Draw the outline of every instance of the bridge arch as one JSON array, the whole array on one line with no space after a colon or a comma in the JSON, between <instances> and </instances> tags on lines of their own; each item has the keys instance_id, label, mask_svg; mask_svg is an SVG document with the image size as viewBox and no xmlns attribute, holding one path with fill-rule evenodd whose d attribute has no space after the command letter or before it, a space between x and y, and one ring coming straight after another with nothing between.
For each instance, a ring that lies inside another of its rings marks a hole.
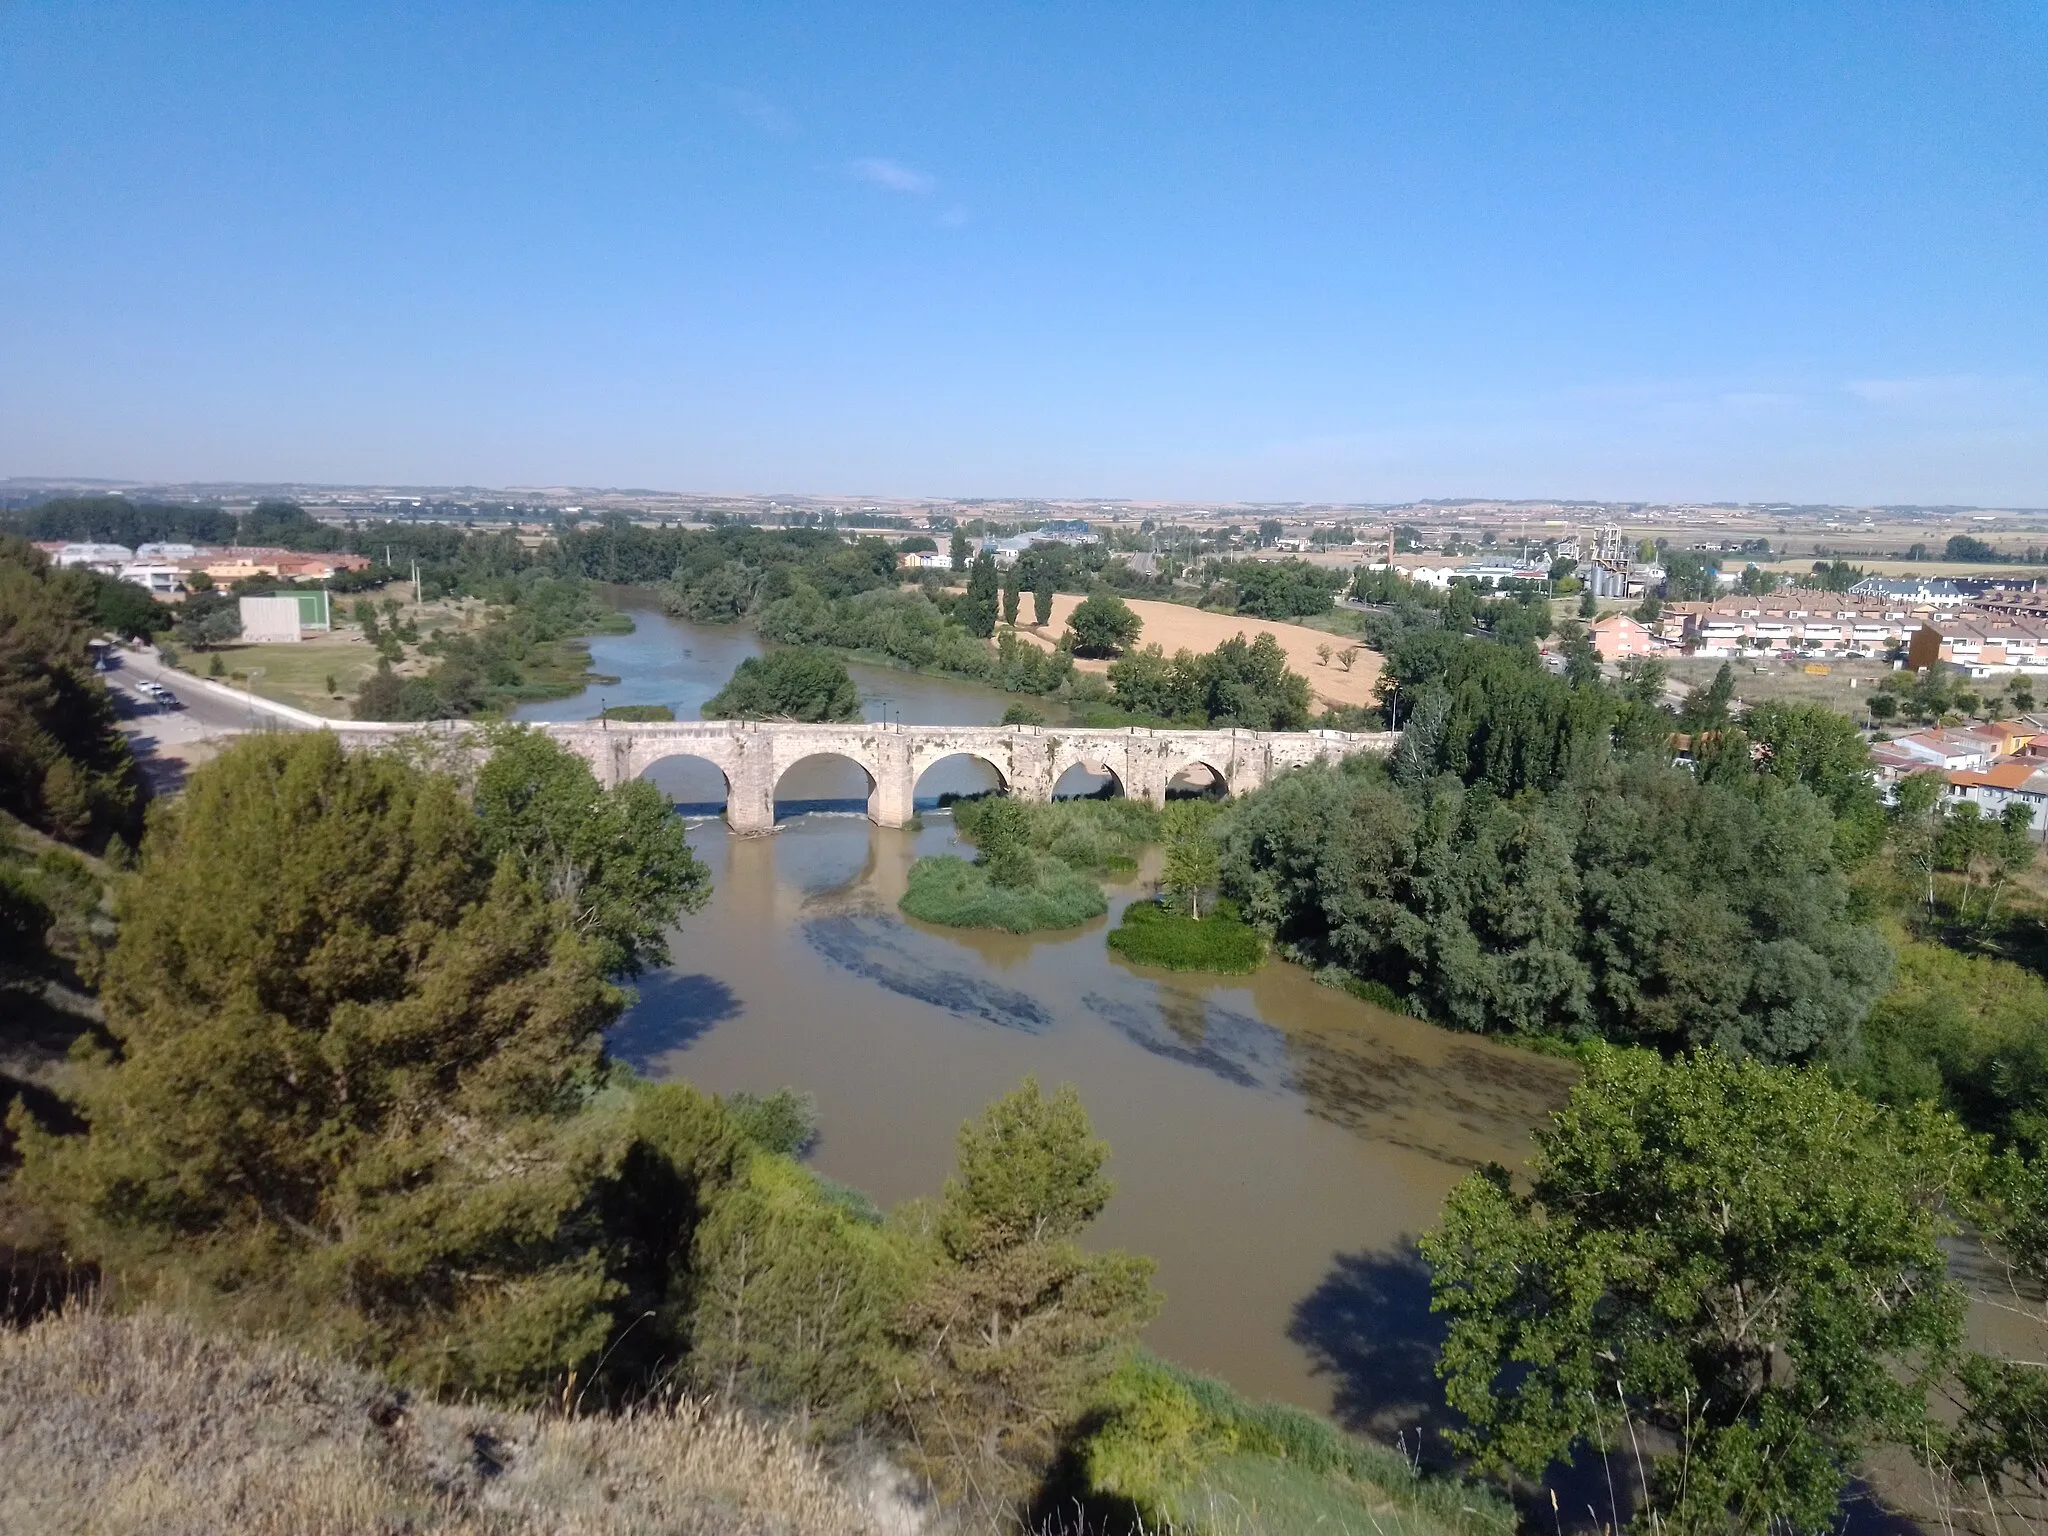
<instances>
[{"instance_id":1,"label":"bridge arch","mask_svg":"<svg viewBox=\"0 0 2048 1536\"><path fill-rule=\"evenodd\" d=\"M711 754L679 749L645 757L635 776L652 782L668 796L678 811L686 815L719 815L726 811L732 800L732 779L727 767Z\"/></svg>"},{"instance_id":2,"label":"bridge arch","mask_svg":"<svg viewBox=\"0 0 2048 1536\"><path fill-rule=\"evenodd\" d=\"M777 821L808 812L864 809L872 816L882 784L880 765L862 760L861 756L838 747L825 747L789 756L776 762L772 792L775 817ZM843 772L834 775L833 765L847 765L858 770L862 779L857 789Z\"/></svg>"},{"instance_id":3,"label":"bridge arch","mask_svg":"<svg viewBox=\"0 0 2048 1536\"><path fill-rule=\"evenodd\" d=\"M1180 797L1222 799L1229 797L1235 792L1225 771L1209 758L1199 756L1188 759L1169 769L1165 777L1165 793L1168 798Z\"/></svg>"},{"instance_id":4,"label":"bridge arch","mask_svg":"<svg viewBox=\"0 0 2048 1536\"><path fill-rule=\"evenodd\" d=\"M1106 788L1109 798L1125 798L1129 792L1124 776L1116 762L1096 760L1093 764L1078 754L1067 759L1064 766L1055 771L1051 793L1052 800L1100 796Z\"/></svg>"},{"instance_id":5,"label":"bridge arch","mask_svg":"<svg viewBox=\"0 0 2048 1536\"><path fill-rule=\"evenodd\" d=\"M919 801L926 778L936 770L950 769L956 781L973 777L958 772L963 765L972 765L987 770L994 778L994 791L1008 794L1012 789L1012 776L1007 764L996 754L963 749L933 748L914 754L909 763L910 796L913 806ZM976 781L970 790L957 783L933 787L932 799L945 792L986 792L990 786Z\"/></svg>"}]
</instances>

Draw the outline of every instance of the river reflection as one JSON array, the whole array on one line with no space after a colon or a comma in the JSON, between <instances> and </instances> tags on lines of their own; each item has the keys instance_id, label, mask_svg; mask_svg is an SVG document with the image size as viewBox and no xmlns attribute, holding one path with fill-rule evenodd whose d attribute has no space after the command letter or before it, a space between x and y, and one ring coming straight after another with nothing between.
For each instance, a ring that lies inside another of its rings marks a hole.
<instances>
[{"instance_id":1,"label":"river reflection","mask_svg":"<svg viewBox=\"0 0 2048 1536\"><path fill-rule=\"evenodd\" d=\"M1293 1400L1389 1433L1432 1416L1433 1394L1414 1375L1433 1338L1412 1244L1463 1171L1485 1160L1522 1161L1530 1128L1565 1096L1568 1069L1371 1008L1281 963L1228 983L1136 969L1109 955L1103 933L1141 884L1113 890L1110 917L1057 935L1016 936L935 928L904 919L895 906L914 858L955 848L949 818L937 814L921 832L876 829L857 817L803 817L772 838L735 839L715 820L696 826L692 840L714 873L714 900L678 933L672 969L648 978L612 1046L643 1069L723 1092L796 1086L817 1094L824 1124L816 1165L886 1203L937 1191L951 1165L958 1125L1026 1075L1079 1085L1098 1130L1111 1142L1118 1191L1093 1239L1154 1255L1168 1303L1148 1338L1162 1352L1256 1394Z\"/></svg>"}]
</instances>

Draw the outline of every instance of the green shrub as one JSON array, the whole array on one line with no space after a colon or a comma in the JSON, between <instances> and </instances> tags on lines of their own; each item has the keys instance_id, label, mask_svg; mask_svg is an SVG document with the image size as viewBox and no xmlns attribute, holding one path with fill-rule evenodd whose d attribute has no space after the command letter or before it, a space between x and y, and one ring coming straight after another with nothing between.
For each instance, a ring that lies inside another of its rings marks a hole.
<instances>
[{"instance_id":1,"label":"green shrub","mask_svg":"<svg viewBox=\"0 0 2048 1536\"><path fill-rule=\"evenodd\" d=\"M1103 800L1077 799L1040 804L1012 803L1024 813L1029 846L1079 870L1098 875L1135 869L1138 851L1158 837L1160 812L1142 801L1116 798ZM968 841L980 844L984 818L1011 814L990 811L994 796L954 802L955 829Z\"/></svg>"},{"instance_id":2,"label":"green shrub","mask_svg":"<svg viewBox=\"0 0 2048 1536\"><path fill-rule=\"evenodd\" d=\"M1096 1426L1079 1447L1091 1493L1118 1495L1137 1504L1151 1523L1206 1531L1219 1513L1257 1507L1262 1532L1341 1531L1505 1533L1513 1529L1513 1513L1500 1499L1469 1484L1425 1477L1394 1451L1351 1438L1314 1414L1285 1405L1249 1402L1220 1381L1192 1374L1144 1351L1135 1351L1104 1384L1092 1418Z\"/></svg>"},{"instance_id":3,"label":"green shrub","mask_svg":"<svg viewBox=\"0 0 2048 1536\"><path fill-rule=\"evenodd\" d=\"M672 722L676 719L673 707L663 704L638 704L606 707L602 712L601 719L625 722Z\"/></svg>"},{"instance_id":4,"label":"green shrub","mask_svg":"<svg viewBox=\"0 0 2048 1536\"><path fill-rule=\"evenodd\" d=\"M1198 920L1172 913L1155 902L1133 902L1125 911L1122 924L1108 935L1108 946L1131 962L1173 969L1245 974L1255 971L1265 958L1266 944L1262 934L1231 917L1217 916Z\"/></svg>"},{"instance_id":5,"label":"green shrub","mask_svg":"<svg viewBox=\"0 0 2048 1536\"><path fill-rule=\"evenodd\" d=\"M786 1088L764 1097L744 1092L731 1094L723 1102L738 1134L764 1150L794 1157L802 1154L817 1138L820 1116L815 1095Z\"/></svg>"},{"instance_id":6,"label":"green shrub","mask_svg":"<svg viewBox=\"0 0 2048 1536\"><path fill-rule=\"evenodd\" d=\"M1057 860L1037 859L1031 883L1012 887L998 886L983 867L948 854L920 859L911 867L907 890L900 904L912 917L949 926L999 929L1019 933L1073 927L1105 912L1108 905L1098 885Z\"/></svg>"}]
</instances>

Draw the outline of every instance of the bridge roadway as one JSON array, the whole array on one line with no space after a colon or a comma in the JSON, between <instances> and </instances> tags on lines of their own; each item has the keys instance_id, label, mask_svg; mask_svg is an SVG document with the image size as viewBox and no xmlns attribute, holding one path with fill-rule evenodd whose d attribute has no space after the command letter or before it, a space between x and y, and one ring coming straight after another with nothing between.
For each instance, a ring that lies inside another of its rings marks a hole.
<instances>
[{"instance_id":1,"label":"bridge roadway","mask_svg":"<svg viewBox=\"0 0 2048 1536\"><path fill-rule=\"evenodd\" d=\"M869 779L868 816L880 826L900 826L911 820L916 783L928 769L949 756L968 755L992 766L1007 791L1027 801L1049 801L1061 776L1073 767L1114 775L1125 795L1162 805L1170 781L1188 767L1205 767L1234 795L1257 789L1292 767L1331 762L1355 753L1391 751L1399 733L1266 733L1229 729L1192 730L1100 729L1021 725L971 726L864 723L818 724L742 721L637 722L545 722L534 725L588 761L601 782L611 786L637 777L665 758L696 758L716 766L727 783L727 824L738 833L762 833L774 830L776 789L788 769L809 756L834 755L858 763ZM346 745L369 749L420 737L439 738L459 752L476 730L462 721L415 724L332 721L235 692L232 696L291 728L335 730Z\"/></svg>"}]
</instances>

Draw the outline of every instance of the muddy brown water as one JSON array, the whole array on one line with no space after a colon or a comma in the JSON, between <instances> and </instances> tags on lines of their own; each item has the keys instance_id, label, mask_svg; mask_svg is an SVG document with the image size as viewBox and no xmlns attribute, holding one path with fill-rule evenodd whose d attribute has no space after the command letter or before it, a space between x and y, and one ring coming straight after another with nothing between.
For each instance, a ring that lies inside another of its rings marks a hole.
<instances>
[{"instance_id":1,"label":"muddy brown water","mask_svg":"<svg viewBox=\"0 0 2048 1536\"><path fill-rule=\"evenodd\" d=\"M932 815L922 831L876 829L855 815L808 815L786 822L775 837L735 839L715 820L698 824L692 839L713 872L714 899L676 933L672 968L643 982L640 1000L613 1034L612 1048L644 1070L723 1092L797 1087L816 1094L823 1124L814 1165L887 1205L941 1187L961 1123L1026 1076L1078 1086L1097 1129L1110 1142L1117 1193L1090 1240L1153 1255L1167 1302L1147 1341L1175 1360L1221 1376L1246 1393L1294 1401L1387 1435L1437 1421L1426 1275L1412 1248L1453 1183L1476 1163L1524 1159L1530 1127L1564 1098L1565 1068L1364 1005L1278 962L1243 980L1147 971L1112 956L1103 939L1122 904L1147 890L1140 879L1112 890L1111 916L1063 934L1015 936L938 928L906 919L895 907L914 857L958 849L948 817Z\"/></svg>"}]
</instances>

